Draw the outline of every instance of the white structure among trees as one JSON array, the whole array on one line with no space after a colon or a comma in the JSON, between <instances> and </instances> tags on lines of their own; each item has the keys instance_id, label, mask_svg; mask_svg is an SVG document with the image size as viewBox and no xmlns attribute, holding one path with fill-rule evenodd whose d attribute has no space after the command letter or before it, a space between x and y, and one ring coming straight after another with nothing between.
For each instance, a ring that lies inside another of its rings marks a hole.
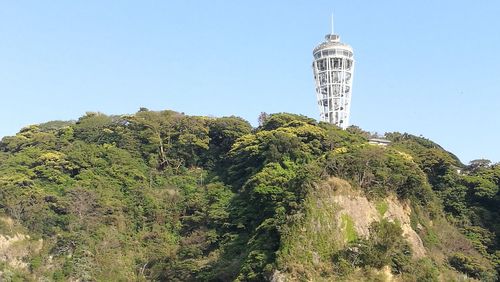
<instances>
[{"instance_id":1,"label":"white structure among trees","mask_svg":"<svg viewBox=\"0 0 500 282\"><path fill-rule=\"evenodd\" d=\"M313 52L314 60L313 67L317 100L320 111L320 120L334 124L344 129L348 128L349 122L352 87L352 83L354 68L354 60L352 48L348 45L340 42L340 37L334 33L332 29L332 33L325 36L326 40L315 48Z\"/></svg>"}]
</instances>

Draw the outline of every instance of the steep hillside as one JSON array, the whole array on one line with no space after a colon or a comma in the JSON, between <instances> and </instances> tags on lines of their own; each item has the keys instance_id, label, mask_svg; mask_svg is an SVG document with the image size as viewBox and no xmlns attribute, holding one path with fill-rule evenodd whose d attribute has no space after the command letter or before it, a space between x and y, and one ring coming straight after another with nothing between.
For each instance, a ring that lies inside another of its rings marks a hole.
<instances>
[{"instance_id":1,"label":"steep hillside","mask_svg":"<svg viewBox=\"0 0 500 282\"><path fill-rule=\"evenodd\" d=\"M458 252L464 252L466 256L482 264L489 264L472 246L470 242L443 218L430 219L419 211L413 209L409 200L403 201L391 195L371 201L359 190L354 188L346 181L336 178L332 178L314 187L306 198L304 212L283 238L277 261L278 268L273 275L274 281L358 281L370 279L377 281L449 281L462 280L464 276L448 265L446 258ZM486 274L485 279L494 279Z\"/></svg>"},{"instance_id":2,"label":"steep hillside","mask_svg":"<svg viewBox=\"0 0 500 282\"><path fill-rule=\"evenodd\" d=\"M5 281L241 281L349 280L445 281L464 278L494 281L497 277L499 255L499 223L498 219L500 166L481 159L465 167L456 157L430 141L406 134L392 133L386 136L394 142L386 148L367 144L367 133L356 127L344 131L332 125L317 122L307 117L284 113L261 116L258 129L238 117L211 118L185 115L172 111L155 112L142 109L134 115L108 116L98 113L89 113L74 122L56 121L24 128L16 135L3 138L0 144L0 280Z\"/></svg>"}]
</instances>

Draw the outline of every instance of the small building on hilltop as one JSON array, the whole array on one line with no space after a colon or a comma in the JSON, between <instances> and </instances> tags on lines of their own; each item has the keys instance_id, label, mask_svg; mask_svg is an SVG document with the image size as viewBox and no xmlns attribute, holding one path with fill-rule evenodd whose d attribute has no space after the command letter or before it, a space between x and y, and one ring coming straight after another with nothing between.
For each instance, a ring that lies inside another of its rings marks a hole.
<instances>
[{"instance_id":1,"label":"small building on hilltop","mask_svg":"<svg viewBox=\"0 0 500 282\"><path fill-rule=\"evenodd\" d=\"M372 138L370 139L369 140L369 144L383 146L387 146L392 142L386 139L378 138Z\"/></svg>"}]
</instances>

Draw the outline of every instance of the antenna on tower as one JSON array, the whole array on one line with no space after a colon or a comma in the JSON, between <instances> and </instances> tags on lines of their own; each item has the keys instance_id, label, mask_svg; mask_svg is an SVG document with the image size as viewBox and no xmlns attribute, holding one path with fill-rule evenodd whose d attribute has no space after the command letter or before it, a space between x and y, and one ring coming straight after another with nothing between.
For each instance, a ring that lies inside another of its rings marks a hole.
<instances>
[{"instance_id":1,"label":"antenna on tower","mask_svg":"<svg viewBox=\"0 0 500 282\"><path fill-rule=\"evenodd\" d=\"M332 11L331 18L331 33L333 36L334 32L334 14Z\"/></svg>"}]
</instances>

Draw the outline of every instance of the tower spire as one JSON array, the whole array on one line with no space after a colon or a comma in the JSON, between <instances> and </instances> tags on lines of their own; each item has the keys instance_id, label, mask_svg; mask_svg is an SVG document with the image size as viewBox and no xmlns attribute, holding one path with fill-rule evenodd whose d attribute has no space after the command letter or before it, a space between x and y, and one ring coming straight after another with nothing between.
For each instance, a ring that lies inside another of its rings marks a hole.
<instances>
[{"instance_id":1,"label":"tower spire","mask_svg":"<svg viewBox=\"0 0 500 282\"><path fill-rule=\"evenodd\" d=\"M334 14L332 11L331 18L331 33L333 36L334 32Z\"/></svg>"}]
</instances>

